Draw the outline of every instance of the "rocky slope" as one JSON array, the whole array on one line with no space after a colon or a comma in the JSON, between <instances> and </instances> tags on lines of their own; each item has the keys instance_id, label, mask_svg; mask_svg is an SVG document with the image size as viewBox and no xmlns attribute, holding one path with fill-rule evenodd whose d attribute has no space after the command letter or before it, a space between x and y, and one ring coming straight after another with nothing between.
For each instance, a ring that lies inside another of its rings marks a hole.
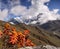
<instances>
[{"instance_id":1,"label":"rocky slope","mask_svg":"<svg viewBox=\"0 0 60 49\"><path fill-rule=\"evenodd\" d=\"M56 20L54 21L50 21L42 25L37 25L40 27L48 31L52 31L54 35L59 36L60 39L60 20Z\"/></svg>"},{"instance_id":2,"label":"rocky slope","mask_svg":"<svg viewBox=\"0 0 60 49\"><path fill-rule=\"evenodd\" d=\"M60 49L60 47L56 47L48 45L44 46L40 45L41 46L31 47L19 48L20 49Z\"/></svg>"},{"instance_id":3,"label":"rocky slope","mask_svg":"<svg viewBox=\"0 0 60 49\"><path fill-rule=\"evenodd\" d=\"M19 31L23 31L22 32L27 29L30 31L29 38L29 39L33 40L31 41L37 45L35 46L44 45L52 45L58 47L60 47L60 37L53 34L53 32L49 31L47 31L37 26L28 25L20 23L20 24L15 25L9 24L12 26L16 28L18 32ZM0 21L0 30L2 30L3 32L4 26L6 22L2 21ZM0 40L0 49L2 49L4 43L3 42L1 38ZM14 49L12 48L8 47L8 49ZM7 48L6 47L6 49L7 49Z\"/></svg>"},{"instance_id":4,"label":"rocky slope","mask_svg":"<svg viewBox=\"0 0 60 49\"><path fill-rule=\"evenodd\" d=\"M45 29L46 30L51 31L60 32L60 20L56 20L52 21L49 21L46 23L40 26L41 27Z\"/></svg>"}]
</instances>

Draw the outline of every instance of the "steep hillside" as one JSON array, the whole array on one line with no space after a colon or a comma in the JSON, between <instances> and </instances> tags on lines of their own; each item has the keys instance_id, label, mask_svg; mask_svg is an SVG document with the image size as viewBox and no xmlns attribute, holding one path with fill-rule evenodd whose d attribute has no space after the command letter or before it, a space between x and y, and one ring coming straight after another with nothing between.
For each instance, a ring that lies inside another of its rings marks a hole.
<instances>
[{"instance_id":1,"label":"steep hillside","mask_svg":"<svg viewBox=\"0 0 60 49\"><path fill-rule=\"evenodd\" d=\"M29 30L30 31L28 39L30 39L36 46L41 45L51 45L55 46L60 47L60 37L55 35L51 32L46 31L43 29L37 26L33 26L20 23L21 24L14 25L10 24L11 27L15 27L17 31L21 31L23 34L24 30ZM7 46L6 43L7 42L9 41L4 42L6 41L2 40L6 38L2 37L0 40L0 49L4 48L7 49L14 49L13 47L16 47L15 49L16 49L18 48L16 46L14 46L10 47L12 46ZM0 22L0 29L3 33L4 29L4 27L6 23L7 22L1 21ZM8 39L6 35L5 37ZM8 22L8 24L9 24L9 23ZM4 35L5 35L5 34L4 33Z\"/></svg>"},{"instance_id":2,"label":"steep hillside","mask_svg":"<svg viewBox=\"0 0 60 49\"><path fill-rule=\"evenodd\" d=\"M49 21L46 23L40 26L41 27L45 29L46 30L53 31L60 32L60 20L56 20L52 21Z\"/></svg>"},{"instance_id":3,"label":"steep hillside","mask_svg":"<svg viewBox=\"0 0 60 49\"><path fill-rule=\"evenodd\" d=\"M49 21L46 23L42 25L37 25L40 27L48 31L52 31L54 35L58 36L60 39L60 20L56 20L52 21Z\"/></svg>"}]
</instances>

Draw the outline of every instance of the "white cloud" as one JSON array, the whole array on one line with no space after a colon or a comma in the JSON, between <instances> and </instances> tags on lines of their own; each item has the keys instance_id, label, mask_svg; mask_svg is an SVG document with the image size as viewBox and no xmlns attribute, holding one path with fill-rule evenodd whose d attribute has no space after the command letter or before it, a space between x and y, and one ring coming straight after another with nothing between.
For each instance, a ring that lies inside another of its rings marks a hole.
<instances>
[{"instance_id":1,"label":"white cloud","mask_svg":"<svg viewBox=\"0 0 60 49\"><path fill-rule=\"evenodd\" d=\"M18 5L18 6L13 7L10 12L16 15L23 15L25 13L26 9L26 7Z\"/></svg>"},{"instance_id":2,"label":"white cloud","mask_svg":"<svg viewBox=\"0 0 60 49\"><path fill-rule=\"evenodd\" d=\"M37 22L40 22L42 24L48 22L48 21L56 20L59 19L59 17L60 15L58 14L59 9L54 9L53 11L50 11L49 8L46 5L43 4L50 1L50 0L33 0L31 1L32 2L32 4L28 10L25 6L19 5L18 6L12 6L10 13L13 13L14 15L16 15L16 16L21 16L17 18L17 17L15 18L19 22L20 21L20 22L24 22L25 23L25 20L29 20L30 22L27 23L32 23L33 24L37 23ZM1 12L0 13L4 13L4 15L3 14L0 15L3 16L5 15L5 16L7 16L8 11L6 11L6 9ZM42 13L42 15L37 16L38 14ZM12 5L15 5L12 3ZM40 17L37 19L37 17ZM32 22L31 20L33 20ZM18 2L16 3L17 4ZM19 1L19 0L18 0ZM6 11L6 12L5 11ZM5 13L4 12L5 12Z\"/></svg>"},{"instance_id":3,"label":"white cloud","mask_svg":"<svg viewBox=\"0 0 60 49\"><path fill-rule=\"evenodd\" d=\"M44 3L50 1L48 0L37 0L37 4L36 2L34 2L34 0L33 1L34 4L35 3L38 8L36 9L38 10L37 13L42 13L44 15L38 15L41 17L36 21L39 22L41 23L39 24L43 24L49 21L55 20L59 19L60 15L58 13L59 9L55 9L52 11L50 11L48 7L45 5L44 4ZM34 23L33 22L33 24L34 24Z\"/></svg>"},{"instance_id":4,"label":"white cloud","mask_svg":"<svg viewBox=\"0 0 60 49\"><path fill-rule=\"evenodd\" d=\"M58 13L59 9L55 9L51 12L54 13L56 13L54 14Z\"/></svg>"},{"instance_id":5,"label":"white cloud","mask_svg":"<svg viewBox=\"0 0 60 49\"><path fill-rule=\"evenodd\" d=\"M50 12L54 15L52 16L55 16L56 20L60 20L60 14L58 14L59 10L60 9L55 9L52 11Z\"/></svg>"},{"instance_id":6,"label":"white cloud","mask_svg":"<svg viewBox=\"0 0 60 49\"><path fill-rule=\"evenodd\" d=\"M6 9L5 8L2 12L0 9L0 20L4 20L7 16L8 14L8 10Z\"/></svg>"},{"instance_id":7,"label":"white cloud","mask_svg":"<svg viewBox=\"0 0 60 49\"><path fill-rule=\"evenodd\" d=\"M16 10L16 14L18 14L18 15L22 15L22 18L21 19L26 20L26 19L29 19L29 20L32 19L33 21L31 21L32 24L39 22L42 24L48 22L48 21L57 20L57 14L56 14L59 10L58 9L55 9L55 10L51 11L49 9L46 5L44 5L45 2L49 2L50 0L32 0L32 5L28 11L25 7L20 7L20 8L19 7L16 7L16 9L15 10ZM37 16L39 13L42 13L43 15L39 15L40 18L38 20L35 21L34 19L37 19ZM17 9L17 10L16 9ZM15 11L14 11L15 12ZM19 12L18 12L19 11ZM30 23L30 22L29 22Z\"/></svg>"},{"instance_id":8,"label":"white cloud","mask_svg":"<svg viewBox=\"0 0 60 49\"><path fill-rule=\"evenodd\" d=\"M46 9L48 9L47 6L44 5L44 3L50 1L48 0L32 0L31 3L32 1L32 6L28 9L27 10L24 6L18 5L20 6L16 6L11 9L11 13L15 14L16 15L22 15L22 19L24 20L25 19L34 19L32 20L36 19L38 14L40 13L46 13L50 11ZM46 15L47 14L45 14L45 15Z\"/></svg>"}]
</instances>

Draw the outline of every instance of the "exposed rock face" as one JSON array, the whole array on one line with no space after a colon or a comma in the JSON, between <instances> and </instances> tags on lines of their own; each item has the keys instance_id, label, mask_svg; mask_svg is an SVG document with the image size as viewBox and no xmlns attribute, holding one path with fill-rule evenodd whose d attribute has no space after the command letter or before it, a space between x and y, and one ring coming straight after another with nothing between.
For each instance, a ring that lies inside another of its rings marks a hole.
<instances>
[{"instance_id":1,"label":"exposed rock face","mask_svg":"<svg viewBox=\"0 0 60 49\"><path fill-rule=\"evenodd\" d=\"M40 45L42 46L31 47L19 48L20 49L60 49L60 47L56 47L48 45L44 46Z\"/></svg>"}]
</instances>

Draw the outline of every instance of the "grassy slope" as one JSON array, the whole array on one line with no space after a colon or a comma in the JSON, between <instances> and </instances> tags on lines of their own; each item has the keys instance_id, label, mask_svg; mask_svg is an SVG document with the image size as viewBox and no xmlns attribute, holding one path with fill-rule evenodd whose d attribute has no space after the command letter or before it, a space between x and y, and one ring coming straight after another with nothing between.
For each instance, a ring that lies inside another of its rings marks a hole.
<instances>
[{"instance_id":1,"label":"grassy slope","mask_svg":"<svg viewBox=\"0 0 60 49\"><path fill-rule=\"evenodd\" d=\"M23 30L27 29L31 31L30 32L29 38L37 45L45 45L49 44L50 45L59 46L60 48L60 38L57 37L49 32L42 29L38 27L34 26L27 25L23 24L20 24L16 25L12 25L10 26L15 26L18 31L22 31L23 33ZM3 28L5 22L4 21L0 21L0 30L4 31L3 30L4 26ZM1 38L0 41L0 49L1 49L3 42Z\"/></svg>"},{"instance_id":2,"label":"grassy slope","mask_svg":"<svg viewBox=\"0 0 60 49\"><path fill-rule=\"evenodd\" d=\"M60 38L57 37L51 33L42 29L38 27L28 25L22 24L20 24L16 26L20 27L19 26L21 27L19 28L23 31L25 29L31 30L30 31L30 38L35 44L40 45L40 44L44 45L48 44L56 46L59 46L60 48Z\"/></svg>"}]
</instances>

